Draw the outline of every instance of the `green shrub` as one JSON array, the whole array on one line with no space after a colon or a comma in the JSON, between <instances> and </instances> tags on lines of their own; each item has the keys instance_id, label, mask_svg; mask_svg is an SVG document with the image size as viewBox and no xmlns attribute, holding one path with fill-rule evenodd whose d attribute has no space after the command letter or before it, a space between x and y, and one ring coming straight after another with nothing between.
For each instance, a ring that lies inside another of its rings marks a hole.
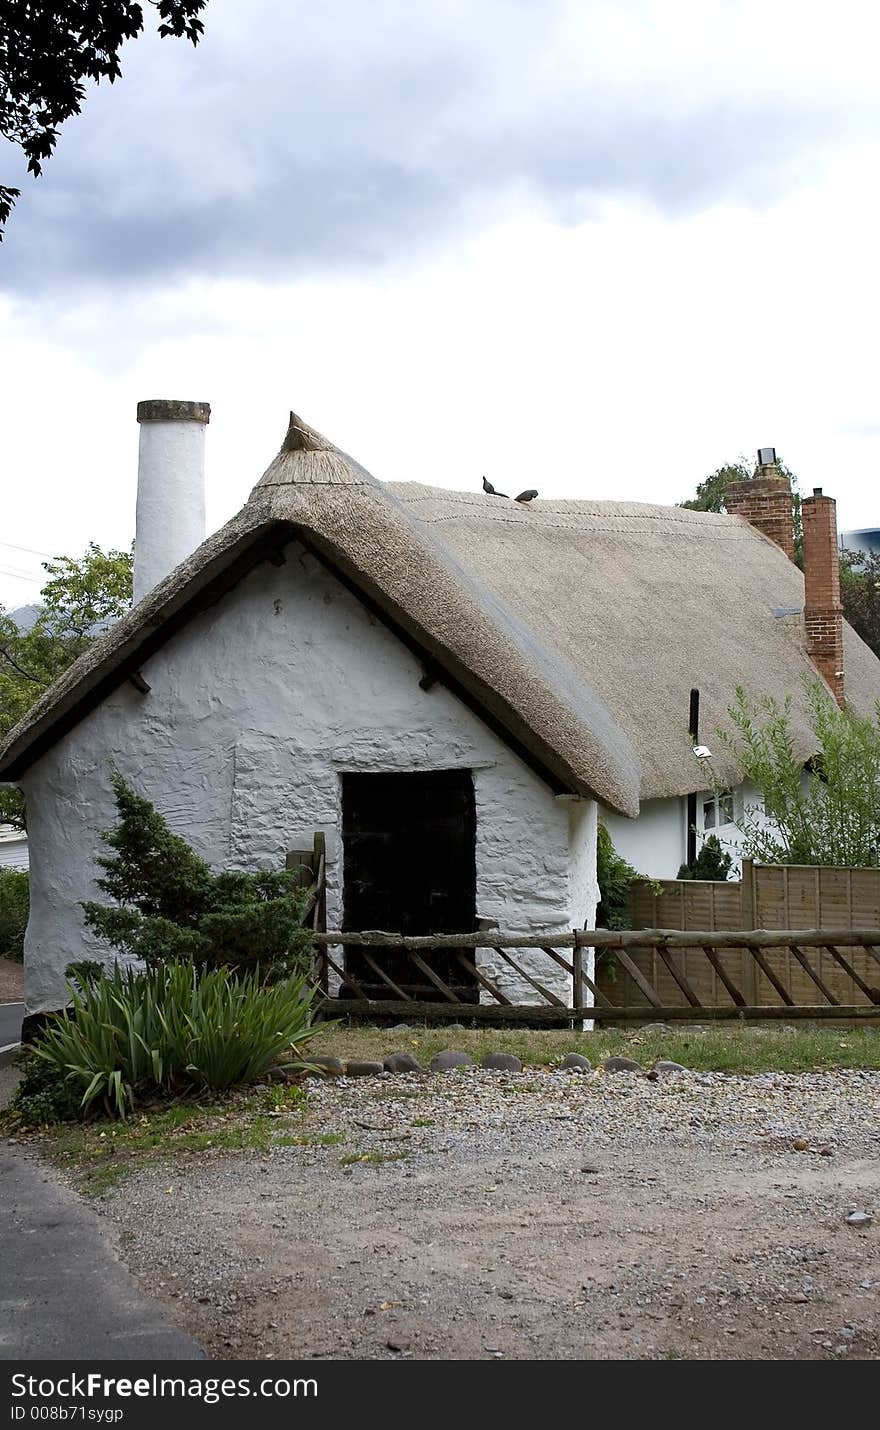
<instances>
[{"instance_id":1,"label":"green shrub","mask_svg":"<svg viewBox=\"0 0 880 1430\"><path fill-rule=\"evenodd\" d=\"M107 976L107 969L100 961L87 959L69 963L65 969L65 976L67 980L78 988L84 990L99 980Z\"/></svg>"},{"instance_id":2,"label":"green shrub","mask_svg":"<svg viewBox=\"0 0 880 1430\"><path fill-rule=\"evenodd\" d=\"M723 849L717 836L709 835L705 840L693 863L681 865L677 876L678 880L727 880L732 866L732 856Z\"/></svg>"},{"instance_id":3,"label":"green shrub","mask_svg":"<svg viewBox=\"0 0 880 1430\"><path fill-rule=\"evenodd\" d=\"M630 927L630 880L640 877L637 870L616 851L606 826L600 820L597 838L597 874L600 896L596 914L596 926L612 929L623 929Z\"/></svg>"},{"instance_id":4,"label":"green shrub","mask_svg":"<svg viewBox=\"0 0 880 1430\"><path fill-rule=\"evenodd\" d=\"M293 872L214 873L181 837L174 835L149 801L137 795L117 772L113 784L119 820L116 828L102 836L114 853L97 860L105 873L98 886L116 901L116 908L91 902L83 903L86 925L108 941L115 949L152 967L168 959L187 959L203 968L233 967L242 970L260 965L265 983L303 973L310 964L310 933L302 924L311 892L298 887Z\"/></svg>"},{"instance_id":5,"label":"green shrub","mask_svg":"<svg viewBox=\"0 0 880 1430\"><path fill-rule=\"evenodd\" d=\"M33 1053L73 1090L77 1106L83 1113L100 1106L112 1115L125 1117L138 1098L190 1088L224 1089L260 1078L285 1050L302 1047L319 1029L308 1026L315 991L303 977L262 987L258 970L240 977L223 969L202 971L185 962L170 962L140 973L116 968L110 976L69 988L72 1004L45 1029L33 1045Z\"/></svg>"},{"instance_id":6,"label":"green shrub","mask_svg":"<svg viewBox=\"0 0 880 1430\"><path fill-rule=\"evenodd\" d=\"M28 1047L18 1057L20 1077L10 1109L16 1121L35 1126L75 1119L80 1113L81 1096L57 1066L38 1056L32 1047Z\"/></svg>"},{"instance_id":7,"label":"green shrub","mask_svg":"<svg viewBox=\"0 0 880 1430\"><path fill-rule=\"evenodd\" d=\"M29 877L27 872L4 868L0 873L0 956L17 961L23 960L24 937L29 913Z\"/></svg>"}]
</instances>

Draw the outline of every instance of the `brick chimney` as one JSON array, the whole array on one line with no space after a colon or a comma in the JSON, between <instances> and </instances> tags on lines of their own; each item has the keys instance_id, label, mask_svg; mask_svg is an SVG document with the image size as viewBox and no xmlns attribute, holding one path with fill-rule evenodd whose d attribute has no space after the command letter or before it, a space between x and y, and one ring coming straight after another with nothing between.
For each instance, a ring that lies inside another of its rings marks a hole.
<instances>
[{"instance_id":1,"label":"brick chimney","mask_svg":"<svg viewBox=\"0 0 880 1430\"><path fill-rule=\"evenodd\" d=\"M730 485L725 491L724 504L729 513L741 515L778 545L793 562L795 556L791 490L788 479L780 474L776 461L775 448L760 448L758 454L758 462L754 479Z\"/></svg>"},{"instance_id":2,"label":"brick chimney","mask_svg":"<svg viewBox=\"0 0 880 1430\"><path fill-rule=\"evenodd\" d=\"M842 608L840 593L839 560L836 519L836 501L822 494L822 488L814 488L813 495L802 501L805 593L805 624L807 652L818 670L828 683L839 706L844 707L844 674Z\"/></svg>"}]
</instances>

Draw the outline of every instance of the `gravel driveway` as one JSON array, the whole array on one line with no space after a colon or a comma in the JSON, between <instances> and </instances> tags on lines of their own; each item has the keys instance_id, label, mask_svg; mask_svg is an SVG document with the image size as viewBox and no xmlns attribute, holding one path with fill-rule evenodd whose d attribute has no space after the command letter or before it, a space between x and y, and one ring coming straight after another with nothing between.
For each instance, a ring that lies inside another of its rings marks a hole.
<instances>
[{"instance_id":1,"label":"gravel driveway","mask_svg":"<svg viewBox=\"0 0 880 1430\"><path fill-rule=\"evenodd\" d=\"M437 1359L700 1358L749 1359L874 1358L880 1348L880 1073L870 1072L759 1075L671 1074L654 1083L636 1074L529 1072L515 1075L468 1071L426 1078L413 1075L311 1084L308 1111L278 1117L279 1135L317 1140L260 1154L205 1154L138 1174L103 1199L102 1208L115 1225L122 1255L145 1287L166 1300L178 1321L219 1358ZM844 1221L851 1210L877 1211L878 1220L858 1229Z\"/></svg>"}]
</instances>

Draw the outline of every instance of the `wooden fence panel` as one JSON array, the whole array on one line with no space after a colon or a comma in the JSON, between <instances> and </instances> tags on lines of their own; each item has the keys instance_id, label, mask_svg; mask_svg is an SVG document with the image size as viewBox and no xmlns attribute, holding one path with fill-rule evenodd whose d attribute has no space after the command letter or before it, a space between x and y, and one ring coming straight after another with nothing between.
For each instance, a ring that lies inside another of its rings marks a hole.
<instances>
[{"instance_id":1,"label":"wooden fence panel","mask_svg":"<svg viewBox=\"0 0 880 1430\"><path fill-rule=\"evenodd\" d=\"M742 881L636 880L631 884L631 921L633 929L655 928L708 931L741 930L853 929L880 927L880 869L853 869L828 866L763 866L744 860ZM829 992L842 1003L867 1001L880 984L880 968L874 953L855 947L845 956L857 979L826 949L810 949L809 964ZM780 1004L782 1000L774 984L747 950L715 946L723 971L742 992L748 1004ZM682 950L680 968L700 1001L708 1006L727 1006L734 1000L703 952ZM813 1004L820 995L815 982L789 948L764 950L765 964L798 1003ZM687 1003L683 993L653 949L631 949L631 957L671 1006ZM644 1000L635 982L607 956L599 962L599 986L613 1001L634 1007Z\"/></svg>"}]
</instances>

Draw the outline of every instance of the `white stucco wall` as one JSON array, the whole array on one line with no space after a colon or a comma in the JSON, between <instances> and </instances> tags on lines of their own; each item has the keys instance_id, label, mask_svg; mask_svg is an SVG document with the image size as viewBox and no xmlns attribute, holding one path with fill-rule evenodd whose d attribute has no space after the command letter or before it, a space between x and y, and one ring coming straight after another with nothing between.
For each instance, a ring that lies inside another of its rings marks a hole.
<instances>
[{"instance_id":1,"label":"white stucco wall","mask_svg":"<svg viewBox=\"0 0 880 1430\"><path fill-rule=\"evenodd\" d=\"M643 801L638 819L632 820L603 810L601 816L609 831L616 850L640 873L655 879L675 879L687 855L687 796L677 798ZM716 834L725 852L731 855L733 861L729 877L740 877L742 837L734 822L703 829L703 803L713 797L710 789L696 793L697 851L708 836ZM750 811L756 823L770 824L762 816L760 795L753 786L744 783L733 791L735 819L740 820L744 806Z\"/></svg>"},{"instance_id":2,"label":"white stucco wall","mask_svg":"<svg viewBox=\"0 0 880 1430\"><path fill-rule=\"evenodd\" d=\"M287 849L309 846L316 829L327 835L327 926L339 927L342 911L342 853L339 826L342 772L470 768L474 775L477 822L477 913L505 929L525 932L593 925L595 908L595 804L555 797L550 789L441 684L420 690L421 665L399 641L305 551L292 544L284 566L260 565L218 604L192 622L141 668L152 692L143 696L127 684L119 688L25 775L31 852L31 916L26 939L26 999L30 1012L58 1006L63 998L63 968L75 958L110 956L83 928L79 901L101 897L94 883L101 831L115 822L109 775L114 764L215 867L282 868ZM571 981L539 951L533 964L540 978L568 999ZM507 996L534 996L509 969L494 969Z\"/></svg>"},{"instance_id":3,"label":"white stucco wall","mask_svg":"<svg viewBox=\"0 0 880 1430\"><path fill-rule=\"evenodd\" d=\"M670 798L642 802L639 817L634 820L603 810L601 818L607 827L616 851L640 873L652 878L676 878L681 863L686 859L686 799Z\"/></svg>"}]
</instances>

